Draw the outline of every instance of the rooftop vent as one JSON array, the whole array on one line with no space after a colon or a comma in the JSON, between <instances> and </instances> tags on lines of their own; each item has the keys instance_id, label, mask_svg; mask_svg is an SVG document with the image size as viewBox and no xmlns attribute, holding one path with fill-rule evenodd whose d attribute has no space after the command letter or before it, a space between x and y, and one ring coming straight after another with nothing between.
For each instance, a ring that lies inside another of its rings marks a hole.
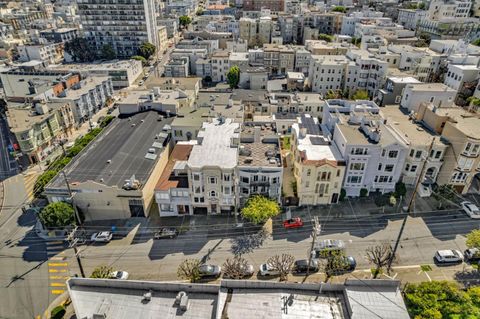
<instances>
[{"instance_id":1,"label":"rooftop vent","mask_svg":"<svg viewBox=\"0 0 480 319\"><path fill-rule=\"evenodd\" d=\"M252 157L248 157L244 159L244 163L247 164L252 163L253 162L253 158Z\"/></svg>"}]
</instances>

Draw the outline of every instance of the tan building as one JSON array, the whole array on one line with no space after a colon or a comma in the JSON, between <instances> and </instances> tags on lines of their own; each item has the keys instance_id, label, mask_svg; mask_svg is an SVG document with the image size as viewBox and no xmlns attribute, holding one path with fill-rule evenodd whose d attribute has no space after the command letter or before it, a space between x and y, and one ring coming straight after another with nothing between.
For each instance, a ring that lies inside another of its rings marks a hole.
<instances>
[{"instance_id":1,"label":"tan building","mask_svg":"<svg viewBox=\"0 0 480 319\"><path fill-rule=\"evenodd\" d=\"M294 170L294 175L296 182L299 201L299 205L315 205L335 203L339 201L345 170L345 161L336 146L327 136L323 135L322 131L317 119L305 114L298 118L296 123L292 125L292 129L291 148L293 156Z\"/></svg>"},{"instance_id":2,"label":"tan building","mask_svg":"<svg viewBox=\"0 0 480 319\"><path fill-rule=\"evenodd\" d=\"M159 54L162 54L167 50L168 46L168 39L167 30L166 26L158 26L158 34L159 46L158 50Z\"/></svg>"},{"instance_id":3,"label":"tan building","mask_svg":"<svg viewBox=\"0 0 480 319\"><path fill-rule=\"evenodd\" d=\"M452 184L459 193L466 193L474 190L479 191L480 180L478 174L480 170L480 115L475 113L471 113L457 107L447 108L438 108L428 105L424 114L423 120L427 125L441 134L442 138L450 144L444 157L444 163L442 167L437 180L438 184Z\"/></svg>"},{"instance_id":4,"label":"tan building","mask_svg":"<svg viewBox=\"0 0 480 319\"><path fill-rule=\"evenodd\" d=\"M289 46L284 45L272 44L266 44L263 46L264 52L264 66L268 69L270 73L283 74L290 71L294 71L295 65L295 50Z\"/></svg>"},{"instance_id":5,"label":"tan building","mask_svg":"<svg viewBox=\"0 0 480 319\"><path fill-rule=\"evenodd\" d=\"M170 151L171 135L169 125L173 119L169 118L159 121L156 113L144 112L126 118L115 119L96 140L95 143L91 143L75 158L65 167L64 171L69 184L68 188L62 174L57 175L45 188L45 194L49 202L66 201L72 201L78 212L88 220L126 219L132 217L147 217L154 202L154 189L167 164ZM69 188L74 195L70 200Z\"/></svg>"},{"instance_id":6,"label":"tan building","mask_svg":"<svg viewBox=\"0 0 480 319\"><path fill-rule=\"evenodd\" d=\"M402 180L405 184L414 185L420 176L424 162L426 162L421 182L423 186L419 188L419 192L420 196L429 196L431 192L430 185L436 182L445 159L445 155L449 145L443 141L438 133L414 121L396 105L381 107L381 115L398 135L403 138L408 148L404 168L402 174ZM433 145L431 150L430 147L433 140Z\"/></svg>"},{"instance_id":7,"label":"tan building","mask_svg":"<svg viewBox=\"0 0 480 319\"><path fill-rule=\"evenodd\" d=\"M22 152L26 156L32 164L48 159L48 156L53 153L55 149L59 148L61 141L71 134L74 129L74 117L71 105L66 102L49 102L40 101L34 102L33 106L22 104L9 103L8 110L6 113L9 126L12 133L14 134Z\"/></svg>"}]
</instances>

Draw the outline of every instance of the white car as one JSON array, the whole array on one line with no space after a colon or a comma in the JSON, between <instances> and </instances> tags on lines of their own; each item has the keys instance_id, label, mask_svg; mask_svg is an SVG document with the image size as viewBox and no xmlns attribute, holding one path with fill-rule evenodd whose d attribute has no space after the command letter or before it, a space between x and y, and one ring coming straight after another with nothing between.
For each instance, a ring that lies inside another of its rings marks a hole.
<instances>
[{"instance_id":1,"label":"white car","mask_svg":"<svg viewBox=\"0 0 480 319\"><path fill-rule=\"evenodd\" d=\"M110 275L112 279L114 279L127 280L129 276L129 273L125 271L115 271L110 274Z\"/></svg>"},{"instance_id":2,"label":"white car","mask_svg":"<svg viewBox=\"0 0 480 319\"><path fill-rule=\"evenodd\" d=\"M463 262L463 255L460 251L456 250L440 250L436 252L434 257L435 259L438 263L459 263Z\"/></svg>"},{"instance_id":3,"label":"white car","mask_svg":"<svg viewBox=\"0 0 480 319\"><path fill-rule=\"evenodd\" d=\"M113 236L113 235L111 232L107 231L102 231L104 232L100 232L92 234L91 239L92 242L110 242Z\"/></svg>"},{"instance_id":4,"label":"white car","mask_svg":"<svg viewBox=\"0 0 480 319\"><path fill-rule=\"evenodd\" d=\"M273 267L269 264L265 263L265 264L260 265L260 274L263 276L275 276L280 274L277 270L273 269Z\"/></svg>"},{"instance_id":5,"label":"white car","mask_svg":"<svg viewBox=\"0 0 480 319\"><path fill-rule=\"evenodd\" d=\"M461 206L462 208L470 218L476 219L480 218L480 209L474 204L468 201L465 201L461 203Z\"/></svg>"}]
</instances>

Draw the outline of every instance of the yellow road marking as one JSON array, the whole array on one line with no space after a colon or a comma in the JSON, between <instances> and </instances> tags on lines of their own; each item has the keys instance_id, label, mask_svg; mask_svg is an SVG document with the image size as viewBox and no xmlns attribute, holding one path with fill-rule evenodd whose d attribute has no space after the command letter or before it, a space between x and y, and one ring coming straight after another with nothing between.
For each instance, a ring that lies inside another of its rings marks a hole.
<instances>
[{"instance_id":1,"label":"yellow road marking","mask_svg":"<svg viewBox=\"0 0 480 319\"><path fill-rule=\"evenodd\" d=\"M69 279L69 276L50 276L49 278L52 280L65 280Z\"/></svg>"},{"instance_id":2,"label":"yellow road marking","mask_svg":"<svg viewBox=\"0 0 480 319\"><path fill-rule=\"evenodd\" d=\"M65 260L65 257L59 256L53 256L55 257L51 257L50 260L57 260L61 261Z\"/></svg>"},{"instance_id":3,"label":"yellow road marking","mask_svg":"<svg viewBox=\"0 0 480 319\"><path fill-rule=\"evenodd\" d=\"M48 263L48 266L53 267L65 267L69 264L66 262L62 263Z\"/></svg>"},{"instance_id":4,"label":"yellow road marking","mask_svg":"<svg viewBox=\"0 0 480 319\"><path fill-rule=\"evenodd\" d=\"M49 269L49 272L52 273L63 272L67 272L67 269Z\"/></svg>"},{"instance_id":5,"label":"yellow road marking","mask_svg":"<svg viewBox=\"0 0 480 319\"><path fill-rule=\"evenodd\" d=\"M51 283L50 286L53 287L64 287L67 285L63 283Z\"/></svg>"},{"instance_id":6,"label":"yellow road marking","mask_svg":"<svg viewBox=\"0 0 480 319\"><path fill-rule=\"evenodd\" d=\"M55 295L61 294L65 292L65 290L57 289L59 290L51 290L52 295L53 294L57 294Z\"/></svg>"}]
</instances>

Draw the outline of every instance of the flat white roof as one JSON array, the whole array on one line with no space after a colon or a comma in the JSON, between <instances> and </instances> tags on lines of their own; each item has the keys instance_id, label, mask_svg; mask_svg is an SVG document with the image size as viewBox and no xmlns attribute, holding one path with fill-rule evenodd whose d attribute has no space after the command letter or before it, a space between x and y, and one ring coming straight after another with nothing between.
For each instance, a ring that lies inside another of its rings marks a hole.
<instances>
[{"instance_id":1,"label":"flat white roof","mask_svg":"<svg viewBox=\"0 0 480 319\"><path fill-rule=\"evenodd\" d=\"M239 123L234 123L232 119L223 119L223 123L218 119L213 120L213 122L209 123L205 122L202 126L202 130L198 133L199 144L194 146L190 155L188 162L189 167L196 168L201 168L205 166L219 166L219 167L232 169L236 166L238 153L237 147L231 147L231 138L239 138Z\"/></svg>"}]
</instances>

